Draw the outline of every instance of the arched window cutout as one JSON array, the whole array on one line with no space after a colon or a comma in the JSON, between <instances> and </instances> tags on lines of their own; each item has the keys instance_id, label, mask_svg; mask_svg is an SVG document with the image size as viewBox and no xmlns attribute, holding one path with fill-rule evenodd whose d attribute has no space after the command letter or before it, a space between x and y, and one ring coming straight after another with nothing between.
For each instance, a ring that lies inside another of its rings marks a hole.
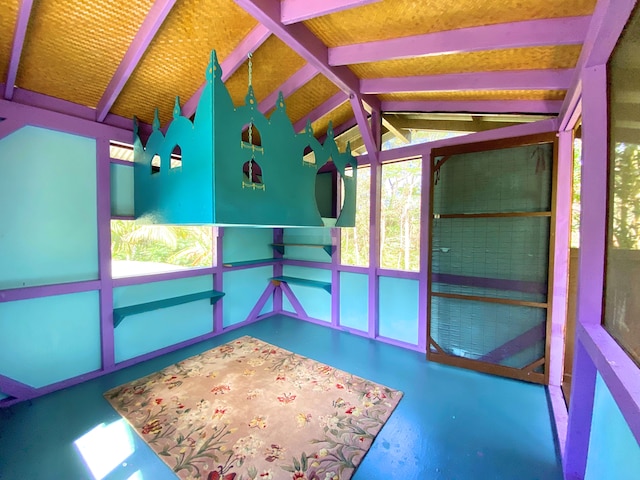
<instances>
[{"instance_id":1,"label":"arched window cutout","mask_svg":"<svg viewBox=\"0 0 640 480\"><path fill-rule=\"evenodd\" d=\"M263 152L261 141L261 135L258 129L255 124L251 124L251 132L249 132L249 127L250 123L243 126L241 136L241 144L242 148L250 149L255 152Z\"/></svg>"},{"instance_id":2,"label":"arched window cutout","mask_svg":"<svg viewBox=\"0 0 640 480\"><path fill-rule=\"evenodd\" d=\"M151 174L155 174L159 172L160 172L161 163L161 159L159 155L155 154L152 159L151 164Z\"/></svg>"},{"instance_id":3,"label":"arched window cutout","mask_svg":"<svg viewBox=\"0 0 640 480\"><path fill-rule=\"evenodd\" d=\"M255 189L265 189L265 186L263 182L262 170L259 164L254 160L256 159L251 159L243 164L243 188L248 187Z\"/></svg>"},{"instance_id":4,"label":"arched window cutout","mask_svg":"<svg viewBox=\"0 0 640 480\"><path fill-rule=\"evenodd\" d=\"M171 160L170 164L170 168L172 169L177 168L181 168L182 166L182 158L181 147L177 144L172 151L171 153L170 160Z\"/></svg>"}]
</instances>

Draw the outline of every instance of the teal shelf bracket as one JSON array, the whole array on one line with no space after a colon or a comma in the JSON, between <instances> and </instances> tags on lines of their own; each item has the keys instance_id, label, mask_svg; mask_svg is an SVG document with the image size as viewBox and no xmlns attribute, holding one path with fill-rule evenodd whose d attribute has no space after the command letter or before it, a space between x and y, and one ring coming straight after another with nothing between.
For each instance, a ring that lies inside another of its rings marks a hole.
<instances>
[{"instance_id":1,"label":"teal shelf bracket","mask_svg":"<svg viewBox=\"0 0 640 480\"><path fill-rule=\"evenodd\" d=\"M127 317L133 315L170 307L209 298L212 306L221 298L226 294L222 292L211 290L196 293L139 304L116 308L113 311L113 323L115 328Z\"/></svg>"},{"instance_id":2,"label":"teal shelf bracket","mask_svg":"<svg viewBox=\"0 0 640 480\"><path fill-rule=\"evenodd\" d=\"M324 245L323 248L327 253L329 256L333 256L334 253L336 248L335 245Z\"/></svg>"},{"instance_id":3,"label":"teal shelf bracket","mask_svg":"<svg viewBox=\"0 0 640 480\"><path fill-rule=\"evenodd\" d=\"M336 246L331 244L311 244L289 243L282 243L278 244L271 244L274 250L284 256L285 251L285 247L289 246L294 247L302 247L321 248L331 257L335 251Z\"/></svg>"},{"instance_id":4,"label":"teal shelf bracket","mask_svg":"<svg viewBox=\"0 0 640 480\"><path fill-rule=\"evenodd\" d=\"M295 277L285 276L270 277L270 279L275 286L277 286L281 283L296 284L316 288L320 288L326 291L331 294L332 287L331 283L314 280L307 279Z\"/></svg>"}]
</instances>

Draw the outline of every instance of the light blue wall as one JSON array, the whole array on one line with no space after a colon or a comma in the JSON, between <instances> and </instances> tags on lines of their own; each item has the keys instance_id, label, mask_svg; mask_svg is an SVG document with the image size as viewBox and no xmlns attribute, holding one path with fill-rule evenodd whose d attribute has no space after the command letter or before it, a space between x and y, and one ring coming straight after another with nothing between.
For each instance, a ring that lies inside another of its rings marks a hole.
<instances>
[{"instance_id":1,"label":"light blue wall","mask_svg":"<svg viewBox=\"0 0 640 480\"><path fill-rule=\"evenodd\" d=\"M323 289L294 284L290 284L289 286L309 316L316 319L327 321L331 321L331 295ZM329 270L285 265L283 269L283 275L288 276L295 277L326 282L331 282L331 271ZM283 309L290 312L295 312L295 311L283 294Z\"/></svg>"},{"instance_id":2,"label":"light blue wall","mask_svg":"<svg viewBox=\"0 0 640 480\"><path fill-rule=\"evenodd\" d=\"M622 414L600 374L597 374L596 389L594 404L594 409L585 480L628 480L640 478L640 448Z\"/></svg>"},{"instance_id":3,"label":"light blue wall","mask_svg":"<svg viewBox=\"0 0 640 480\"><path fill-rule=\"evenodd\" d=\"M416 345L418 344L418 327L419 323L418 314L418 291L419 284L417 280L386 277L379 277L379 334L382 336Z\"/></svg>"},{"instance_id":4,"label":"light blue wall","mask_svg":"<svg viewBox=\"0 0 640 480\"><path fill-rule=\"evenodd\" d=\"M284 228L283 243L321 245L331 245L331 230L328 228ZM310 247L286 246L284 258L320 262L331 262L331 256L322 248Z\"/></svg>"},{"instance_id":5,"label":"light blue wall","mask_svg":"<svg viewBox=\"0 0 640 480\"><path fill-rule=\"evenodd\" d=\"M115 216L134 216L134 171L133 164L130 166L112 163L110 167L111 173L111 214Z\"/></svg>"},{"instance_id":6,"label":"light blue wall","mask_svg":"<svg viewBox=\"0 0 640 480\"><path fill-rule=\"evenodd\" d=\"M273 230L269 228L254 228L232 227L225 227L223 238L223 262L228 263L273 258L273 249L271 245L273 242Z\"/></svg>"},{"instance_id":7,"label":"light blue wall","mask_svg":"<svg viewBox=\"0 0 640 480\"><path fill-rule=\"evenodd\" d=\"M29 126L19 130L0 141L0 203L3 207L0 216L0 289L97 279L98 275L96 194L96 140Z\"/></svg>"},{"instance_id":8,"label":"light blue wall","mask_svg":"<svg viewBox=\"0 0 640 480\"><path fill-rule=\"evenodd\" d=\"M223 288L225 295L222 300L223 312L223 326L227 327L245 321L260 297L269 285L269 278L273 276L273 268L270 266L261 267L234 271L228 271L223 274ZM272 300L269 300L263 309L261 313L273 311Z\"/></svg>"},{"instance_id":9,"label":"light blue wall","mask_svg":"<svg viewBox=\"0 0 640 480\"><path fill-rule=\"evenodd\" d=\"M198 301L126 317L115 330L115 360L119 362L202 335L213 331L213 307L208 299ZM114 288L114 308L184 295L213 289L213 276L201 276L189 278Z\"/></svg>"},{"instance_id":10,"label":"light blue wall","mask_svg":"<svg viewBox=\"0 0 640 480\"><path fill-rule=\"evenodd\" d=\"M101 365L98 291L87 292L0 303L0 374L34 387L40 387L99 369Z\"/></svg>"},{"instance_id":11,"label":"light blue wall","mask_svg":"<svg viewBox=\"0 0 640 480\"><path fill-rule=\"evenodd\" d=\"M369 288L368 275L345 272L340 272L340 325L343 326L360 330L366 332L368 331L368 294Z\"/></svg>"}]
</instances>

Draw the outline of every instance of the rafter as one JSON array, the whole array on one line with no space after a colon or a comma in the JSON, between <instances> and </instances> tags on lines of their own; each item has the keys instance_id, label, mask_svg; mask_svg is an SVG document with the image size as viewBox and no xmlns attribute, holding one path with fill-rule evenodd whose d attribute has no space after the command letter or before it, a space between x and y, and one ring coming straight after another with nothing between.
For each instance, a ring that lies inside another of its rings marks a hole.
<instances>
[{"instance_id":1,"label":"rafter","mask_svg":"<svg viewBox=\"0 0 640 480\"><path fill-rule=\"evenodd\" d=\"M368 154L373 155L378 152L376 140L369 125L366 112L363 105L359 99L355 97L350 97L350 101L358 124L360 127L360 131Z\"/></svg>"},{"instance_id":2,"label":"rafter","mask_svg":"<svg viewBox=\"0 0 640 480\"><path fill-rule=\"evenodd\" d=\"M401 142L405 144L409 144L410 142L409 138L401 131L397 124L395 120L391 121L389 117L382 115L382 125L391 133Z\"/></svg>"},{"instance_id":3,"label":"rafter","mask_svg":"<svg viewBox=\"0 0 640 480\"><path fill-rule=\"evenodd\" d=\"M584 40L591 16L579 16L507 23L475 27L431 33L406 37L341 46L329 49L329 64L336 66L414 57L440 55L498 49L531 47L553 45L564 45L579 44Z\"/></svg>"},{"instance_id":4,"label":"rafter","mask_svg":"<svg viewBox=\"0 0 640 480\"><path fill-rule=\"evenodd\" d=\"M381 0L323 0L322 2L305 0L282 0L281 15L281 22L285 25L296 23L332 13L372 3L378 2Z\"/></svg>"},{"instance_id":5,"label":"rafter","mask_svg":"<svg viewBox=\"0 0 640 480\"><path fill-rule=\"evenodd\" d=\"M262 45L271 34L271 32L264 25L258 24L221 63L222 76L222 80L226 81L247 60L248 54L253 52ZM200 87L184 105L182 108L182 114L187 117L192 116L195 112L199 100L206 83L203 83Z\"/></svg>"},{"instance_id":6,"label":"rafter","mask_svg":"<svg viewBox=\"0 0 640 480\"><path fill-rule=\"evenodd\" d=\"M301 132L305 127L308 119L312 123L334 110L343 104L348 98L343 92L339 92L317 107L304 117L296 122L293 126L295 132Z\"/></svg>"},{"instance_id":7,"label":"rafter","mask_svg":"<svg viewBox=\"0 0 640 480\"><path fill-rule=\"evenodd\" d=\"M460 112L483 113L522 113L555 114L559 112L562 105L562 101L556 100L492 100L488 101L382 101L382 111L387 112Z\"/></svg>"},{"instance_id":8,"label":"rafter","mask_svg":"<svg viewBox=\"0 0 640 480\"><path fill-rule=\"evenodd\" d=\"M21 57L28 24L33 4L33 0L22 0L18 12L11 51L4 92L4 99L11 100L13 96L18 69Z\"/></svg>"},{"instance_id":9,"label":"rafter","mask_svg":"<svg viewBox=\"0 0 640 480\"><path fill-rule=\"evenodd\" d=\"M110 82L97 105L96 114L96 120L101 123L106 117L108 113L155 36L164 21L176 2L176 0L158 0L154 4L134 38Z\"/></svg>"},{"instance_id":10,"label":"rafter","mask_svg":"<svg viewBox=\"0 0 640 480\"><path fill-rule=\"evenodd\" d=\"M258 109L263 113L265 113L272 109L276 104L280 91L285 98L292 94L311 80L319 73L316 68L309 64L306 64L269 95L259 103Z\"/></svg>"},{"instance_id":11,"label":"rafter","mask_svg":"<svg viewBox=\"0 0 640 480\"><path fill-rule=\"evenodd\" d=\"M365 79L361 80L361 92L368 94L377 94L411 92L446 91L485 90L562 90L568 88L573 74L573 69L552 69L548 70L527 70L449 74L440 75Z\"/></svg>"}]
</instances>

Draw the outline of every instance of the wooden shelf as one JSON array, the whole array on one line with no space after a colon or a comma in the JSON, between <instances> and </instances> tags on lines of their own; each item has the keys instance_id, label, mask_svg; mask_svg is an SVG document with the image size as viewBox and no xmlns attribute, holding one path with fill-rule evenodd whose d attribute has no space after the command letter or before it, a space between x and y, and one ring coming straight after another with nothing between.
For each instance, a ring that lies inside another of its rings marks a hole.
<instances>
[{"instance_id":1,"label":"wooden shelf","mask_svg":"<svg viewBox=\"0 0 640 480\"><path fill-rule=\"evenodd\" d=\"M297 284L310 287L323 289L329 293L331 293L331 283L313 280L295 277L283 276L269 278L277 287L280 283Z\"/></svg>"},{"instance_id":2,"label":"wooden shelf","mask_svg":"<svg viewBox=\"0 0 640 480\"><path fill-rule=\"evenodd\" d=\"M231 262L224 262L222 266L227 268L243 266L250 265L254 265L265 264L284 261L282 258L269 258L265 259L261 259L243 261Z\"/></svg>"},{"instance_id":3,"label":"wooden shelf","mask_svg":"<svg viewBox=\"0 0 640 480\"><path fill-rule=\"evenodd\" d=\"M279 253L284 255L285 251L285 247L289 246L296 247L304 247L319 248L323 248L328 255L332 256L335 250L335 245L327 244L311 244L289 243L279 243L270 245Z\"/></svg>"},{"instance_id":4,"label":"wooden shelf","mask_svg":"<svg viewBox=\"0 0 640 480\"><path fill-rule=\"evenodd\" d=\"M114 328L120 324L125 317L142 313L170 307L195 301L209 298L212 305L225 295L222 292L211 290L196 293L144 303L117 308L113 309L113 318Z\"/></svg>"}]
</instances>

